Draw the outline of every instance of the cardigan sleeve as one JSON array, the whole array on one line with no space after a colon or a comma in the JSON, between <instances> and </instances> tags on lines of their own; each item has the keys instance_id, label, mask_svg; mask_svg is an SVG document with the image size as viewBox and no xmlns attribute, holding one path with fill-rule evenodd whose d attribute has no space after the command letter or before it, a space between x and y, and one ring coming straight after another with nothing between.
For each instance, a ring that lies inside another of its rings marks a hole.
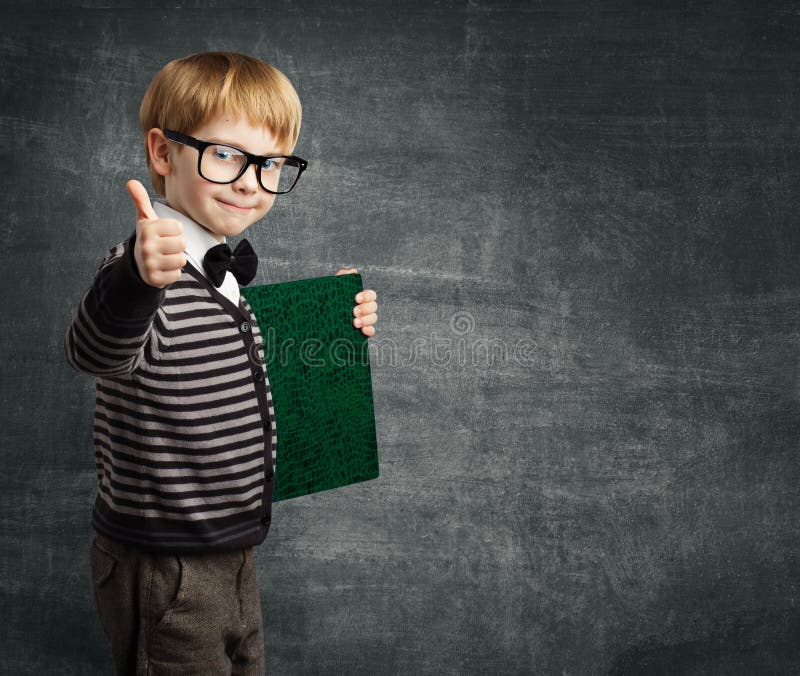
<instances>
[{"instance_id":1,"label":"cardigan sleeve","mask_svg":"<svg viewBox=\"0 0 800 676\"><path fill-rule=\"evenodd\" d=\"M92 285L83 296L67 330L64 343L67 361L77 372L97 376L117 376L132 373L143 356L156 314L164 299L166 291L147 284L139 274L133 254L136 235L135 231L128 239L109 250L101 262Z\"/></svg>"}]
</instances>

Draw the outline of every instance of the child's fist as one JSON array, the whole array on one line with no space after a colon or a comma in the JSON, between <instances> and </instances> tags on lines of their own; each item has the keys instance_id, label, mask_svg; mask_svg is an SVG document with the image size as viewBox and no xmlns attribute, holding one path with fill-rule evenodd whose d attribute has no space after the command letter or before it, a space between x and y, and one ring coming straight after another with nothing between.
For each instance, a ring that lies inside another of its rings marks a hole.
<instances>
[{"instance_id":1,"label":"child's fist","mask_svg":"<svg viewBox=\"0 0 800 676\"><path fill-rule=\"evenodd\" d=\"M186 264L184 250L186 246L182 233L182 224L174 219L159 219L153 209L148 195L142 184L136 180L130 180L126 185L137 211L136 235L134 257L141 278L148 284L157 288L162 288L180 279L182 269Z\"/></svg>"}]
</instances>

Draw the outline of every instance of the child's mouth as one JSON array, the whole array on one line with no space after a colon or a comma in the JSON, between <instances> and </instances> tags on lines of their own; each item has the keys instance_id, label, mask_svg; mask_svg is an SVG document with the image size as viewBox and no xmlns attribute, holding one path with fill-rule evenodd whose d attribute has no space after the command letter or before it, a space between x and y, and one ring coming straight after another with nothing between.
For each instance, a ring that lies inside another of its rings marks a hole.
<instances>
[{"instance_id":1,"label":"child's mouth","mask_svg":"<svg viewBox=\"0 0 800 676\"><path fill-rule=\"evenodd\" d=\"M240 213L244 213L249 211L251 207L245 207L230 203L220 199L217 199L218 202L225 207Z\"/></svg>"}]
</instances>

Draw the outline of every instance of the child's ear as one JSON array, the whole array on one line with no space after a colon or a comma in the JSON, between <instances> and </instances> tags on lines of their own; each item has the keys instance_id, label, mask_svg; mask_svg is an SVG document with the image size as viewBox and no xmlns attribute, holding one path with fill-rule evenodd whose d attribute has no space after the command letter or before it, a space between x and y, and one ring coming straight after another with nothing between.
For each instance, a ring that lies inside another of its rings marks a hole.
<instances>
[{"instance_id":1,"label":"child's ear","mask_svg":"<svg viewBox=\"0 0 800 676\"><path fill-rule=\"evenodd\" d=\"M157 173L163 177L171 173L171 166L169 150L169 142L161 129L153 128L148 133L148 150L151 163Z\"/></svg>"}]
</instances>

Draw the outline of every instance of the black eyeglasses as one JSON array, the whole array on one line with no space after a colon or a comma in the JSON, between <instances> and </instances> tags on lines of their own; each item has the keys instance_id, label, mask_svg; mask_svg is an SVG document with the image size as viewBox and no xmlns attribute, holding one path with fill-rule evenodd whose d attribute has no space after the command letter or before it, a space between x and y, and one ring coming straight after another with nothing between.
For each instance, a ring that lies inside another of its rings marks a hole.
<instances>
[{"instance_id":1,"label":"black eyeglasses","mask_svg":"<svg viewBox=\"0 0 800 676\"><path fill-rule=\"evenodd\" d=\"M213 183L224 184L232 183L241 177L252 163L256 165L256 173L260 186L266 191L273 194L284 194L290 192L307 166L306 160L296 156L274 155L262 156L254 155L234 146L213 142L204 141L170 130L164 130L166 137L172 141L196 148L198 152L198 172L201 177Z\"/></svg>"}]
</instances>

